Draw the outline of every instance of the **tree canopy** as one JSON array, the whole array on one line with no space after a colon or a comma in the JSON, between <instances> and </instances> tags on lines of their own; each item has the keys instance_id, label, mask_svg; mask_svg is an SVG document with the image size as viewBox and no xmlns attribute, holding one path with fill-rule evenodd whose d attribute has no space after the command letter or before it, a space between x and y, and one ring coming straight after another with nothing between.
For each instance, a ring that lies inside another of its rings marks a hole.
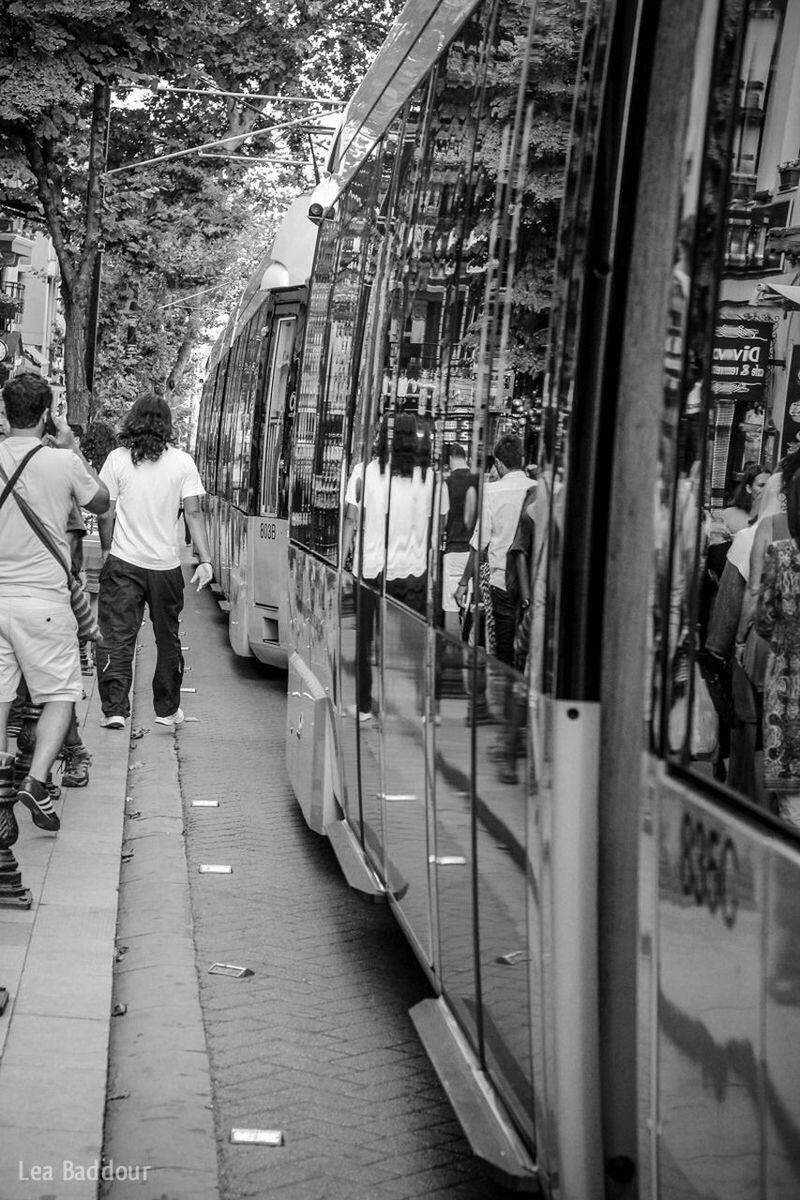
<instances>
[{"instance_id":1,"label":"tree canopy","mask_svg":"<svg viewBox=\"0 0 800 1200\"><path fill-rule=\"evenodd\" d=\"M398 4L387 0L364 19L354 0L322 5L321 0L221 0L214 6L203 0L138 3L127 0L4 0L0 5L0 207L48 229L58 258L66 328L63 347L70 418L79 420L130 398L142 386L162 386L178 397L186 369L209 326L217 323L263 248L281 209L315 177L296 163L254 163L247 158L309 159L309 129L326 107L302 104L292 97L348 97L381 42ZM85 373L94 320L91 308L101 249L104 255L99 348L93 395ZM165 156L228 138L226 145L180 157ZM115 168L158 158L160 162L115 173ZM218 94L245 91L252 99Z\"/></svg>"}]
</instances>

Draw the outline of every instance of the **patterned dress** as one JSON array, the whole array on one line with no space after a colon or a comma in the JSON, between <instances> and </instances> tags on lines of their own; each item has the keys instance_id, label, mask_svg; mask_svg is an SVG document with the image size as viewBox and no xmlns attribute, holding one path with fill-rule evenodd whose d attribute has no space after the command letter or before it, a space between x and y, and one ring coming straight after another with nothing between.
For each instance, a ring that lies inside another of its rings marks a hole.
<instances>
[{"instance_id":1,"label":"patterned dress","mask_svg":"<svg viewBox=\"0 0 800 1200\"><path fill-rule=\"evenodd\" d=\"M763 724L765 789L777 793L800 793L800 551L792 539L772 542L767 548L760 588L756 626L758 634L769 642L770 652L766 670Z\"/></svg>"}]
</instances>

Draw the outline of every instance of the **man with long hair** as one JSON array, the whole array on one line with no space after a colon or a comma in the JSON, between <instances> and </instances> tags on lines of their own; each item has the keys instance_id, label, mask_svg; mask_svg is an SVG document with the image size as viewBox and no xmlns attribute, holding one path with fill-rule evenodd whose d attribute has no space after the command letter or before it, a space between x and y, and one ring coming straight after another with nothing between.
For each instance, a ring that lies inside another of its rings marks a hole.
<instances>
[{"instance_id":1,"label":"man with long hair","mask_svg":"<svg viewBox=\"0 0 800 1200\"><path fill-rule=\"evenodd\" d=\"M98 676L102 710L101 725L110 729L123 729L129 714L133 656L146 602L149 610L157 646L157 661L152 685L156 723L174 728L185 719L179 703L184 666L180 643L179 618L183 605L184 580L180 564L177 530L178 513L182 506L200 562L191 579L198 591L211 582L212 574L205 523L200 506L204 488L192 456L174 446L171 410L163 399L156 397L138 399L125 418L117 447L108 456L99 475L108 487L112 506L99 523L104 562L100 577L99 621L104 641L99 655Z\"/></svg>"},{"instance_id":2,"label":"man with long hair","mask_svg":"<svg viewBox=\"0 0 800 1200\"><path fill-rule=\"evenodd\" d=\"M62 744L82 689L76 621L71 608L67 576L70 554L66 529L71 506L80 505L99 515L110 503L107 489L79 452L73 433L63 418L53 416L56 425L55 446L43 446L41 441L52 402L52 390L43 377L25 373L8 380L3 389L3 399L11 433L0 445L0 703L0 765L8 768L7 719L23 674L33 703L42 705L29 773L17 792L38 828L56 832L60 826L47 786L48 775ZM49 548L34 529L37 519L54 548Z\"/></svg>"}]
</instances>

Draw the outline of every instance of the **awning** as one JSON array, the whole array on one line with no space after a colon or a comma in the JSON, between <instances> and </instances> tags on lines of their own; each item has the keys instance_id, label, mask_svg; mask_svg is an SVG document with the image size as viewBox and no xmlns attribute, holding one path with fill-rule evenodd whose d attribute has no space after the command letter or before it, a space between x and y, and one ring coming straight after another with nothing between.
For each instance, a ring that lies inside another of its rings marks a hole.
<instances>
[{"instance_id":1,"label":"awning","mask_svg":"<svg viewBox=\"0 0 800 1200\"><path fill-rule=\"evenodd\" d=\"M776 293L786 300L794 304L800 305L800 286L775 284L766 282L762 285L766 291L770 291Z\"/></svg>"}]
</instances>

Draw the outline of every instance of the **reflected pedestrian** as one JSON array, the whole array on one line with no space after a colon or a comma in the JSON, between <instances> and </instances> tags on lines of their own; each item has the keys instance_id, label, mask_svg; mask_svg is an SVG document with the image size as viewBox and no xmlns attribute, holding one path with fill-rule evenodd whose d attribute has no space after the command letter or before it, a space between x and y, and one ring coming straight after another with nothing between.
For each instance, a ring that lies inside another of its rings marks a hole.
<instances>
[{"instance_id":1,"label":"reflected pedestrian","mask_svg":"<svg viewBox=\"0 0 800 1200\"><path fill-rule=\"evenodd\" d=\"M765 668L763 722L764 764L764 789L775 798L779 815L790 824L800 827L800 470L796 470L785 488L786 509L789 537L771 542L767 547L758 601L756 628L758 635L768 641L770 651Z\"/></svg>"}]
</instances>

